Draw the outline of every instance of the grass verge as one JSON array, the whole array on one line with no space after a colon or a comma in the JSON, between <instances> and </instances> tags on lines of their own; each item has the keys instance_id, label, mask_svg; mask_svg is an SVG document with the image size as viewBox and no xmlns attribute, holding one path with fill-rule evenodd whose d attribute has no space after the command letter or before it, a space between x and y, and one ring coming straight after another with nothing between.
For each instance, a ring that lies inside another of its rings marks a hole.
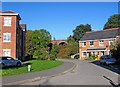
<instances>
[{"instance_id":1,"label":"grass verge","mask_svg":"<svg viewBox=\"0 0 120 87\"><path fill-rule=\"evenodd\" d=\"M52 67L56 67L64 63L60 61L46 60L30 60L32 61L28 61L28 62L25 66L19 67L13 67L0 70L0 76L7 76L19 74L26 73L28 72L28 66L26 65L30 64L31 66L31 72L35 72L44 70L54 68Z\"/></svg>"}]
</instances>

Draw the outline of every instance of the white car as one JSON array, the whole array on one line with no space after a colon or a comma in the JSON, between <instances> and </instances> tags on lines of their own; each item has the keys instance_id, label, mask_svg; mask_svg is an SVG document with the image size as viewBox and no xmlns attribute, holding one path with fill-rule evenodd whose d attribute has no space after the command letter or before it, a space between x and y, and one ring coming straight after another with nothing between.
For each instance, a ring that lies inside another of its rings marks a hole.
<instances>
[{"instance_id":1,"label":"white car","mask_svg":"<svg viewBox=\"0 0 120 87\"><path fill-rule=\"evenodd\" d=\"M77 54L71 55L71 59L79 59L79 53L75 53Z\"/></svg>"}]
</instances>

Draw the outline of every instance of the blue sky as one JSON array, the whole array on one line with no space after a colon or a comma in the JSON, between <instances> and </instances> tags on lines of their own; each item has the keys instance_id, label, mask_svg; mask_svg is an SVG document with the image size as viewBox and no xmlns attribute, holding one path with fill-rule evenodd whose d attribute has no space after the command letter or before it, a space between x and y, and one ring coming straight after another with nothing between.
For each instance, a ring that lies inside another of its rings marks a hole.
<instances>
[{"instance_id":1,"label":"blue sky","mask_svg":"<svg viewBox=\"0 0 120 87\"><path fill-rule=\"evenodd\" d=\"M52 37L54 37L57 39L67 39L68 36L73 34L72 30L73 31L77 25L82 24L89 24L91 25L93 30L102 30L104 25L107 21L110 16L118 13L118 3L116 2L8 2L3 2L2 5L2 10L4 11L8 10L12 10L19 13L21 17L22 18L21 23L26 23L27 25L27 29L33 30L38 29L45 29L51 33Z\"/></svg>"}]
</instances>

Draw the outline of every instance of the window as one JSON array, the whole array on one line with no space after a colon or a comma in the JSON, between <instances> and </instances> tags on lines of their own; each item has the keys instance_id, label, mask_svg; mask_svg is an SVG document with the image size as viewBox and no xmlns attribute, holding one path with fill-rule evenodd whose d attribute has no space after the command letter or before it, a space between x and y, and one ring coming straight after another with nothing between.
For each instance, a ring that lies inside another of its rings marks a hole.
<instances>
[{"instance_id":1,"label":"window","mask_svg":"<svg viewBox=\"0 0 120 87\"><path fill-rule=\"evenodd\" d=\"M11 17L4 17L4 26L11 26Z\"/></svg>"},{"instance_id":2,"label":"window","mask_svg":"<svg viewBox=\"0 0 120 87\"><path fill-rule=\"evenodd\" d=\"M113 40L109 40L109 45L112 45L113 44Z\"/></svg>"},{"instance_id":3,"label":"window","mask_svg":"<svg viewBox=\"0 0 120 87\"><path fill-rule=\"evenodd\" d=\"M82 52L82 56L86 56L86 52Z\"/></svg>"},{"instance_id":4,"label":"window","mask_svg":"<svg viewBox=\"0 0 120 87\"><path fill-rule=\"evenodd\" d=\"M102 40L100 40L99 44L100 46L104 46L104 41Z\"/></svg>"},{"instance_id":5,"label":"window","mask_svg":"<svg viewBox=\"0 0 120 87\"><path fill-rule=\"evenodd\" d=\"M3 56L11 56L11 50L9 49L3 49Z\"/></svg>"},{"instance_id":6,"label":"window","mask_svg":"<svg viewBox=\"0 0 120 87\"><path fill-rule=\"evenodd\" d=\"M3 33L3 42L10 42L11 40L11 33Z\"/></svg>"},{"instance_id":7,"label":"window","mask_svg":"<svg viewBox=\"0 0 120 87\"><path fill-rule=\"evenodd\" d=\"M82 42L82 46L86 46L86 42Z\"/></svg>"},{"instance_id":8,"label":"window","mask_svg":"<svg viewBox=\"0 0 120 87\"><path fill-rule=\"evenodd\" d=\"M93 46L94 45L94 41L90 41L90 46Z\"/></svg>"}]
</instances>

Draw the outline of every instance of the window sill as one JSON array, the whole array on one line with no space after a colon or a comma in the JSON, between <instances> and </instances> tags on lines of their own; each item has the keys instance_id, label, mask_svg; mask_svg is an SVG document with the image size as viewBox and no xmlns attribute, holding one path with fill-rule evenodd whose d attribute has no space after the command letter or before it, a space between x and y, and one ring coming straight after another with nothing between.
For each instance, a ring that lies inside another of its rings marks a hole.
<instances>
[{"instance_id":1,"label":"window sill","mask_svg":"<svg viewBox=\"0 0 120 87\"><path fill-rule=\"evenodd\" d=\"M5 42L12 42L10 41L2 41Z\"/></svg>"},{"instance_id":2,"label":"window sill","mask_svg":"<svg viewBox=\"0 0 120 87\"><path fill-rule=\"evenodd\" d=\"M2 25L5 27L11 27L11 25Z\"/></svg>"}]
</instances>

